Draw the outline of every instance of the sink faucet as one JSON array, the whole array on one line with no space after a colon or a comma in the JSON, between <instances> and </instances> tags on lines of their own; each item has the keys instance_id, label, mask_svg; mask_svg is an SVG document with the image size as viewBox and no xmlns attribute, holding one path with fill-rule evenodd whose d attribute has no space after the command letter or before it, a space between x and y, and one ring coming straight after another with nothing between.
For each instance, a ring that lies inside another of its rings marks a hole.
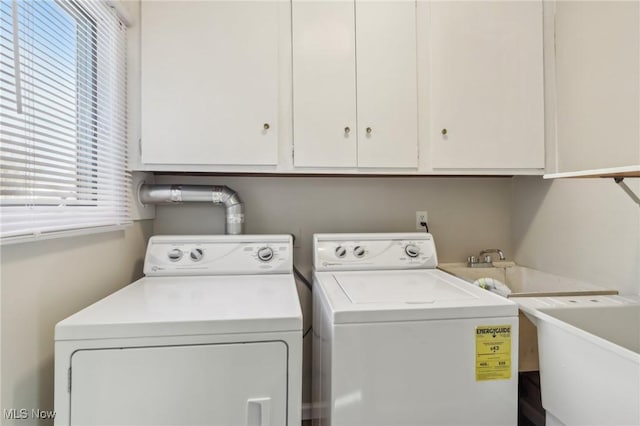
<instances>
[{"instance_id":1,"label":"sink faucet","mask_svg":"<svg viewBox=\"0 0 640 426\"><path fill-rule=\"evenodd\" d=\"M479 257L480 259L484 259L484 256L490 253L496 253L499 255L499 259L502 261L504 261L506 259L502 250L498 249L485 249L480 252Z\"/></svg>"},{"instance_id":2,"label":"sink faucet","mask_svg":"<svg viewBox=\"0 0 640 426\"><path fill-rule=\"evenodd\" d=\"M505 258L503 251L499 249L485 249L480 252L479 257L473 256L469 256L467 260L467 267L493 267L493 261L489 253L497 253L501 261L506 259Z\"/></svg>"}]
</instances>

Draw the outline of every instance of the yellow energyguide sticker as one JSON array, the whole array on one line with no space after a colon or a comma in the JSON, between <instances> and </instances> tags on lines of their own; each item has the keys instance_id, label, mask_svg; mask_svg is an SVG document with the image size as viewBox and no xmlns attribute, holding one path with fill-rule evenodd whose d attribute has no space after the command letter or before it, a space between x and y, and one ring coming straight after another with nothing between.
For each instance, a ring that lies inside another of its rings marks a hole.
<instances>
[{"instance_id":1,"label":"yellow energyguide sticker","mask_svg":"<svg viewBox=\"0 0 640 426\"><path fill-rule=\"evenodd\" d=\"M481 381L507 379L511 379L511 351L512 329L512 325L492 325L488 326L480 326L476 327L476 381Z\"/></svg>"}]
</instances>

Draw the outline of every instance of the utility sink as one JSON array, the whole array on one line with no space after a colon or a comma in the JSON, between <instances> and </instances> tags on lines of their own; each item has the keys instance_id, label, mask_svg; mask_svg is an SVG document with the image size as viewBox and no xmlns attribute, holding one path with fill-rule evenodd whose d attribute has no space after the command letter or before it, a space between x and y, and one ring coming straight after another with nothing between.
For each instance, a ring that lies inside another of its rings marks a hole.
<instances>
[{"instance_id":1,"label":"utility sink","mask_svg":"<svg viewBox=\"0 0 640 426\"><path fill-rule=\"evenodd\" d=\"M581 281L552 274L521 266L509 261L495 261L493 267L468 267L466 263L447 263L441 264L437 267L442 270L472 283L476 280L482 278L492 278L508 286L512 293L508 295L509 298L555 296L612 295L619 293L615 290L609 289ZM519 318L519 371L523 372L539 370L538 340L536 326L521 312Z\"/></svg>"},{"instance_id":2,"label":"utility sink","mask_svg":"<svg viewBox=\"0 0 640 426\"><path fill-rule=\"evenodd\" d=\"M507 285L512 292L508 297L529 297L577 295L598 295L617 294L617 291L605 288L578 280L568 278L517 265L513 262L503 261L494 263L495 267L469 267L464 263L449 263L439 265L439 269L471 282L481 278L493 278Z\"/></svg>"},{"instance_id":3,"label":"utility sink","mask_svg":"<svg viewBox=\"0 0 640 426\"><path fill-rule=\"evenodd\" d=\"M575 297L536 298L520 298L516 300L521 310L536 324L539 344L542 402L547 414L546 425L640 425L640 296L579 296Z\"/></svg>"}]
</instances>

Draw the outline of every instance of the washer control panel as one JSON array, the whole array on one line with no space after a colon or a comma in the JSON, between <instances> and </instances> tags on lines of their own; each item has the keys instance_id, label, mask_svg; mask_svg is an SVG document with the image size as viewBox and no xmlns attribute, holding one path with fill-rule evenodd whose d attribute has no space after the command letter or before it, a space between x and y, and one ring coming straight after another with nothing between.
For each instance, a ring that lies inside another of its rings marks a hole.
<instances>
[{"instance_id":1,"label":"washer control panel","mask_svg":"<svg viewBox=\"0 0 640 426\"><path fill-rule=\"evenodd\" d=\"M414 269L432 269L437 267L437 257L433 237L427 233L382 233L378 234L315 234L314 239L314 268L319 271L344 270Z\"/></svg>"},{"instance_id":2,"label":"washer control panel","mask_svg":"<svg viewBox=\"0 0 640 426\"><path fill-rule=\"evenodd\" d=\"M144 274L150 276L209 275L249 275L273 273L291 273L293 264L292 257L292 237L288 235L216 235L214 236L155 236L150 239L147 249L144 267Z\"/></svg>"}]
</instances>

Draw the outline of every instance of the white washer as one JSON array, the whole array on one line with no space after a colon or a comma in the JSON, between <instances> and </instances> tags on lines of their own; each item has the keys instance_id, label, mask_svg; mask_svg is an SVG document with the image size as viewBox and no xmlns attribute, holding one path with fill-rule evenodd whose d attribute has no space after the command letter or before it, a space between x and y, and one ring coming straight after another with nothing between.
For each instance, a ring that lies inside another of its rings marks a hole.
<instances>
[{"instance_id":1,"label":"white washer","mask_svg":"<svg viewBox=\"0 0 640 426\"><path fill-rule=\"evenodd\" d=\"M402 234L318 234L314 236L313 369L313 393L315 425L349 426L402 425L517 425L518 377L518 308L515 303L438 270L435 246L431 235L424 233Z\"/></svg>"},{"instance_id":2,"label":"white washer","mask_svg":"<svg viewBox=\"0 0 640 426\"><path fill-rule=\"evenodd\" d=\"M292 270L292 244L290 235L226 236L156 236L149 240L144 267L145 277L58 323L55 330L55 425L225 425L299 425L301 412L302 316Z\"/></svg>"}]
</instances>

